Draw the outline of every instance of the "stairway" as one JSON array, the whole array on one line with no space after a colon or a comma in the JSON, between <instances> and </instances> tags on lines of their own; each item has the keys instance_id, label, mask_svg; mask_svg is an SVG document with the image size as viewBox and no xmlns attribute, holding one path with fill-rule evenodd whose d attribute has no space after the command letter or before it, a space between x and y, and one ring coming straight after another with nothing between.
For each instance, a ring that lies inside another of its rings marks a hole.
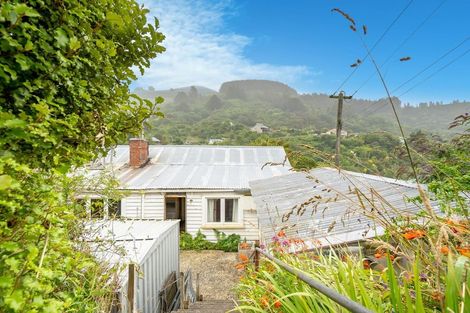
<instances>
[{"instance_id":1,"label":"stairway","mask_svg":"<svg viewBox=\"0 0 470 313\"><path fill-rule=\"evenodd\" d=\"M190 305L188 309L179 309L176 313L224 313L231 310L236 306L232 300L205 300L207 301L196 302Z\"/></svg>"}]
</instances>

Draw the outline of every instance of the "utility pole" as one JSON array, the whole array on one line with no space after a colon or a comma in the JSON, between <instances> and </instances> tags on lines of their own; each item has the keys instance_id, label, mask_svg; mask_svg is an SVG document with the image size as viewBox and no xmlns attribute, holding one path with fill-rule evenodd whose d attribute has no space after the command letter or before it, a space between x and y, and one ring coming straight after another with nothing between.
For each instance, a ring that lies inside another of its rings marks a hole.
<instances>
[{"instance_id":1,"label":"utility pole","mask_svg":"<svg viewBox=\"0 0 470 313\"><path fill-rule=\"evenodd\" d=\"M340 142L342 127L342 115L343 103L343 99L350 99L353 97L351 96L345 96L343 91L340 91L338 95L330 95L330 98L337 99L338 99L337 119L336 134L335 158L335 164L337 168L340 168Z\"/></svg>"}]
</instances>

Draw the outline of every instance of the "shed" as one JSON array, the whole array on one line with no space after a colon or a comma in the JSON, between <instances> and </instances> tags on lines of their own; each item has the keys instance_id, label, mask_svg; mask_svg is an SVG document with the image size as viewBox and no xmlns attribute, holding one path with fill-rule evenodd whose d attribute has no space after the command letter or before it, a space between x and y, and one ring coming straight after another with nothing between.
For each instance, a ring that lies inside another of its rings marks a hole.
<instances>
[{"instance_id":1,"label":"shed","mask_svg":"<svg viewBox=\"0 0 470 313\"><path fill-rule=\"evenodd\" d=\"M399 215L416 215L423 207L409 200L419 195L417 186L404 181L383 177L327 168L317 168L307 173L298 172L250 182L252 193L257 210L262 241L266 243L272 242L279 231L284 230L288 237L302 239L310 248L355 242L383 234L384 229L373 221L377 218L385 218L390 219Z\"/></svg>"},{"instance_id":2,"label":"shed","mask_svg":"<svg viewBox=\"0 0 470 313\"><path fill-rule=\"evenodd\" d=\"M159 294L166 279L174 272L179 274L179 221L131 220L96 220L87 223L86 241L89 241L94 249L94 253L99 260L124 268L119 277L120 288L118 292L121 312L127 312L129 303L128 291L128 264L135 264L136 268L134 291L134 309L139 312L160 312ZM111 243L106 245L101 244L104 242Z\"/></svg>"}]
</instances>

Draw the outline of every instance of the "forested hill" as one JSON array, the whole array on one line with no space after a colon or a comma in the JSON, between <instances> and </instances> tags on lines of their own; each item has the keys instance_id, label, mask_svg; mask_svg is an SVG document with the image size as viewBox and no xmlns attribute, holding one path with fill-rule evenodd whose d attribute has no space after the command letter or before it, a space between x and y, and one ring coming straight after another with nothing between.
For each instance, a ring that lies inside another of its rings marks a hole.
<instances>
[{"instance_id":1,"label":"forested hill","mask_svg":"<svg viewBox=\"0 0 470 313\"><path fill-rule=\"evenodd\" d=\"M182 143L186 142L203 143L209 138L227 137L227 133L251 127L258 122L265 124L275 131L284 129L307 130L320 133L335 127L336 113L336 101L323 94L300 94L294 89L279 82L263 80L241 80L222 83L219 92L204 87L196 86L160 91L151 87L147 89L137 88L134 92L149 99L159 96L166 98L161 110L167 115L165 119L153 122L155 127L151 132L166 143ZM416 107L401 103L396 97L394 102L406 131L410 133L419 130L448 138L457 130L448 129L449 124L456 116L470 111L470 102L436 103L423 103ZM397 133L396 123L389 103L384 99L375 101L359 99L345 101L343 114L344 129L351 133L367 133L381 131Z\"/></svg>"}]
</instances>

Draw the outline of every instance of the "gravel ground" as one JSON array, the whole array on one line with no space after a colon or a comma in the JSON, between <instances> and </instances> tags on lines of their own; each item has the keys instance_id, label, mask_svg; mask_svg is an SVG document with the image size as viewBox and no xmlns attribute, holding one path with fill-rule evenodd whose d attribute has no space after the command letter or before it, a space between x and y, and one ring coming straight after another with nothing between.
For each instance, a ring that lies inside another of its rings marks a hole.
<instances>
[{"instance_id":1,"label":"gravel ground","mask_svg":"<svg viewBox=\"0 0 470 313\"><path fill-rule=\"evenodd\" d=\"M235 299L235 293L233 289L238 283L241 275L235 267L237 263L237 253L226 252L214 250L206 250L204 251L180 251L180 271L186 271L189 267L192 272L194 290L196 290L196 274L200 272L200 291L205 300L228 300Z\"/></svg>"}]
</instances>

